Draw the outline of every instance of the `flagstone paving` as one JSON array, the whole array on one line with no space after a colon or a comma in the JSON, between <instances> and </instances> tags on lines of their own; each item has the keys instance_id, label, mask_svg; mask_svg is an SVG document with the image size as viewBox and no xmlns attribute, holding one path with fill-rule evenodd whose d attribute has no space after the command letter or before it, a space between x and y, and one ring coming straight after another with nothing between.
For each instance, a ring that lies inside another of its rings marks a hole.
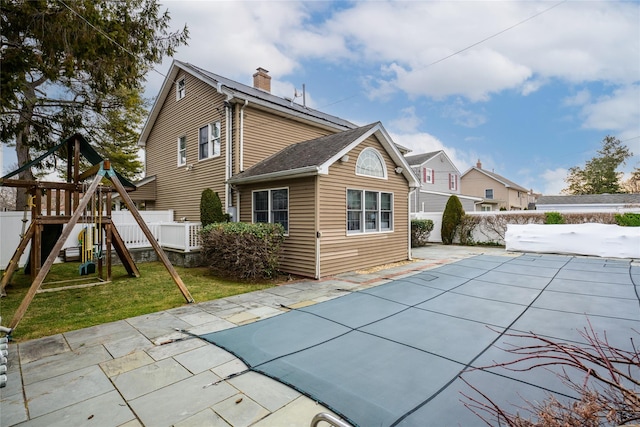
<instances>
[{"instance_id":1,"label":"flagstone paving","mask_svg":"<svg viewBox=\"0 0 640 427\"><path fill-rule=\"evenodd\" d=\"M480 254L499 256L519 256L500 248L466 247L433 245L414 251L415 262L374 273L360 274L353 272L318 281L308 280L293 281L274 288L218 300L199 303L35 340L9 345L8 385L0 390L0 426L93 426L100 427L173 426L308 426L316 414L330 411L297 391L258 373L247 372L244 363L231 354L192 335L222 330L272 317L296 307L306 307L362 289L375 295L375 287L397 277L409 277L413 274ZM459 274L473 278L473 264L450 266ZM421 291L405 283L406 290L397 294L400 303L405 293ZM384 309L393 311L395 303L389 302ZM365 294L351 295L350 299L366 298ZM464 299L464 288L459 288L460 296ZM557 304L562 304L563 296L559 294ZM499 315L493 324L500 325ZM491 282L485 286L501 286ZM461 309L452 304L450 310ZM466 331L473 335L482 331Z\"/></svg>"}]
</instances>

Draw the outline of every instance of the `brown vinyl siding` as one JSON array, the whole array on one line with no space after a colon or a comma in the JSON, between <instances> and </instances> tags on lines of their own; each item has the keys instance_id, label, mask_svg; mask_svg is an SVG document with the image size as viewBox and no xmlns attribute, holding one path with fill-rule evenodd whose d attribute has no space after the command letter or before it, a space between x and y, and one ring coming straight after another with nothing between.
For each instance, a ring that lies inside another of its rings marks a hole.
<instances>
[{"instance_id":1,"label":"brown vinyl siding","mask_svg":"<svg viewBox=\"0 0 640 427\"><path fill-rule=\"evenodd\" d=\"M152 201L156 200L157 188L155 180L136 188L136 190L130 193L132 200L137 201Z\"/></svg>"},{"instance_id":2,"label":"brown vinyl siding","mask_svg":"<svg viewBox=\"0 0 640 427\"><path fill-rule=\"evenodd\" d=\"M323 208L320 214L321 248L321 259L320 263L321 277L373 266L408 259L408 212L407 199L409 191L406 180L402 175L394 173L395 164L383 149L375 137L370 137L349 153L350 160L346 163L338 162L331 166L328 175L322 175L319 179L320 196L319 205ZM346 197L347 189L358 189L393 193L393 232L363 233L356 235L347 235L346 226ZM358 156L365 147L375 147L384 158L387 170L387 180L370 177L355 176L355 167Z\"/></svg>"},{"instance_id":3,"label":"brown vinyl siding","mask_svg":"<svg viewBox=\"0 0 640 427\"><path fill-rule=\"evenodd\" d=\"M286 147L292 144L330 134L331 132L296 120L253 108L250 103L244 112L244 157L243 166L245 170Z\"/></svg>"},{"instance_id":4,"label":"brown vinyl siding","mask_svg":"<svg viewBox=\"0 0 640 427\"><path fill-rule=\"evenodd\" d=\"M175 82L185 77L186 83L186 97L176 102L175 83L167 96L146 143L146 176L157 175L157 199L154 209L174 209L174 219L186 218L190 221L199 221L200 217L199 209L201 193L204 189L209 188L218 193L224 206L225 200L224 188L226 147L225 142L226 127L223 103L224 99L214 88L188 74L180 72L177 76ZM198 136L199 128L215 121L221 121L221 156L198 161ZM177 166L177 143L179 136L186 136L186 165L192 164L194 169L188 170L187 166Z\"/></svg>"},{"instance_id":5,"label":"brown vinyl siding","mask_svg":"<svg viewBox=\"0 0 640 427\"><path fill-rule=\"evenodd\" d=\"M295 180L285 180L259 184L245 185L240 188L241 201L240 206L240 221L252 223L252 191L282 188L289 188L289 234L285 241L283 257L281 261L281 269L287 272L308 277L315 277L315 237L316 233L315 218L315 177L308 177Z\"/></svg>"}]
</instances>

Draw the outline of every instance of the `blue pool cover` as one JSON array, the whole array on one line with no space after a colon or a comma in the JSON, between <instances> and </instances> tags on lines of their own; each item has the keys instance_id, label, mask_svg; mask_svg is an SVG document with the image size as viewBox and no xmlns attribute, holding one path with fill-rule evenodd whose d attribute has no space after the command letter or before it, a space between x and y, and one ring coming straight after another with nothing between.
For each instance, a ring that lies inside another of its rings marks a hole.
<instances>
[{"instance_id":1,"label":"blue pool cover","mask_svg":"<svg viewBox=\"0 0 640 427\"><path fill-rule=\"evenodd\" d=\"M489 366L513 360L515 356L505 351L505 347L532 344L512 335L532 332L558 341L582 343L585 338L579 334L590 324L595 331L605 335L612 346L627 348L640 329L640 269L629 261L566 256L525 254L517 257L480 255L307 307L243 326L203 335L204 339L231 352L243 360L250 369L281 381L326 406L355 426L407 426L484 425L483 421L464 405L467 396L479 397L460 377L514 413L527 402L541 401L551 392L561 399L570 399L577 394L550 371L540 369L518 372Z\"/></svg>"}]
</instances>

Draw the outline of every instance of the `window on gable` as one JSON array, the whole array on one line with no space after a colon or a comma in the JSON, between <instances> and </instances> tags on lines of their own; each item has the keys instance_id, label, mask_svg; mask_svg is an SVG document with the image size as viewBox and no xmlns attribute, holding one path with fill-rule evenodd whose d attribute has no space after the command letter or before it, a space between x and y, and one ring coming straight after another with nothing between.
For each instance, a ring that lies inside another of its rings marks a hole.
<instances>
[{"instance_id":1,"label":"window on gable","mask_svg":"<svg viewBox=\"0 0 640 427\"><path fill-rule=\"evenodd\" d=\"M261 222L266 223L277 223L282 225L286 233L288 233L289 218L288 217L288 188L278 189L255 191L253 193L253 223Z\"/></svg>"},{"instance_id":2,"label":"window on gable","mask_svg":"<svg viewBox=\"0 0 640 427\"><path fill-rule=\"evenodd\" d=\"M458 187L458 175L456 174L450 173L449 176L449 189L455 191L457 191Z\"/></svg>"},{"instance_id":3,"label":"window on gable","mask_svg":"<svg viewBox=\"0 0 640 427\"><path fill-rule=\"evenodd\" d=\"M186 83L184 77L177 82L176 89L176 100L179 100L185 97L186 93Z\"/></svg>"},{"instance_id":4,"label":"window on gable","mask_svg":"<svg viewBox=\"0 0 640 427\"><path fill-rule=\"evenodd\" d=\"M434 182L434 170L430 168L423 168L423 183L433 184Z\"/></svg>"},{"instance_id":5,"label":"window on gable","mask_svg":"<svg viewBox=\"0 0 640 427\"><path fill-rule=\"evenodd\" d=\"M363 150L358 157L356 164L356 174L359 175L369 176L381 178L386 178L386 168L382 157L376 149L369 147Z\"/></svg>"},{"instance_id":6,"label":"window on gable","mask_svg":"<svg viewBox=\"0 0 640 427\"><path fill-rule=\"evenodd\" d=\"M374 191L356 190L347 190L347 234L378 232L389 231L393 230L393 197L391 193Z\"/></svg>"},{"instance_id":7,"label":"window on gable","mask_svg":"<svg viewBox=\"0 0 640 427\"><path fill-rule=\"evenodd\" d=\"M494 198L493 189L485 189L485 198L488 199L492 199Z\"/></svg>"},{"instance_id":8,"label":"window on gable","mask_svg":"<svg viewBox=\"0 0 640 427\"><path fill-rule=\"evenodd\" d=\"M186 136L182 136L178 138L177 157L178 166L182 166L186 164Z\"/></svg>"},{"instance_id":9,"label":"window on gable","mask_svg":"<svg viewBox=\"0 0 640 427\"><path fill-rule=\"evenodd\" d=\"M199 160L207 159L207 158L219 156L220 154L221 141L220 134L220 122L219 121L210 124L199 129Z\"/></svg>"}]
</instances>

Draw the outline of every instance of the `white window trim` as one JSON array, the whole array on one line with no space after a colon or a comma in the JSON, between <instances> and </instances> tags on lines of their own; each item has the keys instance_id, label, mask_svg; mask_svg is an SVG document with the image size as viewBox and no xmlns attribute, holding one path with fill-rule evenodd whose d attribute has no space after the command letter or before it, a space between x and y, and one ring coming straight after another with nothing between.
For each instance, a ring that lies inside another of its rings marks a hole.
<instances>
[{"instance_id":1,"label":"white window trim","mask_svg":"<svg viewBox=\"0 0 640 427\"><path fill-rule=\"evenodd\" d=\"M255 202L254 193L259 192L268 192L268 212L269 218L268 223L274 223L273 217L272 204L272 191L283 190L287 190L287 220L288 226L284 233L288 237L291 226L290 209L290 191L289 187L279 187L277 188L271 188L252 190L251 195L251 213L252 223L256 223L255 218Z\"/></svg>"},{"instance_id":2,"label":"white window trim","mask_svg":"<svg viewBox=\"0 0 640 427\"><path fill-rule=\"evenodd\" d=\"M423 175L424 183L427 184L433 184L434 182L434 178L433 180L434 174L433 169L431 168L423 168Z\"/></svg>"},{"instance_id":3,"label":"white window trim","mask_svg":"<svg viewBox=\"0 0 640 427\"><path fill-rule=\"evenodd\" d=\"M490 188L491 189L485 189L485 197L483 198L490 200L494 200L495 196L494 189ZM490 197L491 198L487 197L487 192L488 190L492 190L491 191L492 196Z\"/></svg>"},{"instance_id":4,"label":"white window trim","mask_svg":"<svg viewBox=\"0 0 640 427\"><path fill-rule=\"evenodd\" d=\"M388 175L387 172L386 163L383 157L378 150L372 147L368 147L363 149L359 155L355 165L355 174L358 176L362 176L370 178L380 179L387 180ZM383 176L376 176L367 174L359 173L358 170L358 164L360 160L362 155L367 152L373 152L380 161L382 169Z\"/></svg>"},{"instance_id":5,"label":"white window trim","mask_svg":"<svg viewBox=\"0 0 640 427\"><path fill-rule=\"evenodd\" d=\"M187 164L187 160L186 137L187 136L183 135L177 138L177 166L179 167L184 166ZM184 139L184 149L181 149L180 145L181 139ZM181 152L184 151L184 162L181 162Z\"/></svg>"},{"instance_id":6,"label":"white window trim","mask_svg":"<svg viewBox=\"0 0 640 427\"><path fill-rule=\"evenodd\" d=\"M458 175L454 173L450 173L449 176L449 189L453 191L457 191L458 189Z\"/></svg>"},{"instance_id":7,"label":"white window trim","mask_svg":"<svg viewBox=\"0 0 640 427\"><path fill-rule=\"evenodd\" d=\"M221 156L221 125L220 121L216 121L204 126L198 127L198 160L201 161ZM205 127L207 127L207 147L208 157L200 157L200 130ZM212 134L212 130L215 126L218 131L218 137L214 138ZM217 148L217 153L215 149L215 148Z\"/></svg>"},{"instance_id":8,"label":"white window trim","mask_svg":"<svg viewBox=\"0 0 640 427\"><path fill-rule=\"evenodd\" d=\"M345 211L346 215L345 222L346 235L351 236L368 235L375 234L390 233L394 231L395 219L395 212L394 205L395 195L393 192L367 189L353 188L347 188L345 195L346 196L345 203ZM349 211L348 206L348 195L349 191L360 191L362 196L361 217L361 228L358 230L348 230L348 224L349 219L348 214ZM377 230L366 230L366 206L365 193L367 192L375 192L378 196L377 211L378 215ZM390 229L381 229L381 212L388 212L381 209L381 194L391 194L391 208Z\"/></svg>"},{"instance_id":9,"label":"white window trim","mask_svg":"<svg viewBox=\"0 0 640 427\"><path fill-rule=\"evenodd\" d=\"M186 81L184 77L183 77L176 82L176 100L178 101L186 97Z\"/></svg>"}]
</instances>

